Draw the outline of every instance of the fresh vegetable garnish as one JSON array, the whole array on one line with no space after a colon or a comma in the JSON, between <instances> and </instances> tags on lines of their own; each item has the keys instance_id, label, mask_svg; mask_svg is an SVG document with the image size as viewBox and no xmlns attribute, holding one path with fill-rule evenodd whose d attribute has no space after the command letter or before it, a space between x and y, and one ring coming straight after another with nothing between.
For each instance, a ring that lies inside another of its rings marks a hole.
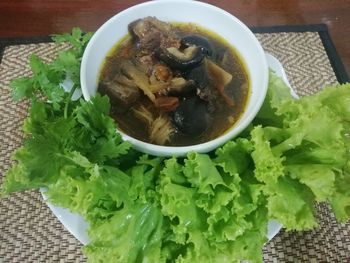
<instances>
[{"instance_id":1,"label":"fresh vegetable garnish","mask_svg":"<svg viewBox=\"0 0 350 263\"><path fill-rule=\"evenodd\" d=\"M115 123L109 116L109 97L97 95L88 102L71 100L74 89L80 89L79 70L82 53L91 34L83 35L79 29L74 29L72 33L54 37L54 41L67 41L72 45L71 49L60 52L56 60L47 64L34 55L29 59L34 76L14 80L11 84L14 100L28 98L31 103L28 117L24 124L25 139L23 146L14 153L13 158L16 162L6 174L2 190L3 195L22 190L45 187L50 202L81 214L89 224L89 235L91 242L83 249L90 262L236 262L242 259L262 262L262 248L266 240L268 220L274 219L282 223L287 230L307 230L317 226L314 207L316 202L326 202L330 204L338 220L344 223L350 216L349 136L350 132L350 84L326 88L318 94L296 100L291 96L288 88L281 79L271 73L268 94L261 110L250 127L242 135L209 154L189 153L186 158L163 158L146 155L133 150L128 142L124 142L115 130ZM71 92L64 92L60 85L69 76L74 83Z\"/></svg>"}]
</instances>

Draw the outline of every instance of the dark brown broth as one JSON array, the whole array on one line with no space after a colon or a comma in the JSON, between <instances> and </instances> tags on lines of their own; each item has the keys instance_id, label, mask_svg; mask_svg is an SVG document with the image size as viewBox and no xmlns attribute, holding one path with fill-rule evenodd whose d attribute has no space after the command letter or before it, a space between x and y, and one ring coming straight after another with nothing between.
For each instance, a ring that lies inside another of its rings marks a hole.
<instances>
[{"instance_id":1,"label":"dark brown broth","mask_svg":"<svg viewBox=\"0 0 350 263\"><path fill-rule=\"evenodd\" d=\"M165 144L169 146L181 146L192 145L206 142L218 137L228 131L240 117L244 111L248 97L250 87L249 80L244 64L239 56L233 47L227 44L225 40L215 34L193 24L174 24L174 28L179 36L190 34L198 34L204 36L213 44L216 55L215 58L210 58L233 76L232 80L225 90L234 100L234 107L223 106L222 110L216 111L208 128L202 135L195 137L187 135L177 131L173 134L170 141ZM132 109L125 111L120 111L118 105L112 104L111 115L118 124L118 128L130 136L145 142L149 142L149 133L147 125L136 117ZM100 78L100 83L105 79L111 79L116 70L120 61L120 54L127 50L131 53L137 52L135 46L130 37L125 37L124 40L116 44L107 57L101 71ZM142 104L152 111L157 115L151 101L145 96L134 105L136 107ZM218 102L218 105L226 105L224 100ZM226 54L225 63L221 63L225 52Z\"/></svg>"}]
</instances>

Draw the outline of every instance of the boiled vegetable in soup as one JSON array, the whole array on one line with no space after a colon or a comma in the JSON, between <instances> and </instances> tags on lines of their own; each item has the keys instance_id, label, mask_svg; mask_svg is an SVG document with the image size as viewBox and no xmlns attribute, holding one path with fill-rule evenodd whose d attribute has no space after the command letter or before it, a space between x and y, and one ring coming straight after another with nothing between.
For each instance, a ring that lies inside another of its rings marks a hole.
<instances>
[{"instance_id":1,"label":"boiled vegetable in soup","mask_svg":"<svg viewBox=\"0 0 350 263\"><path fill-rule=\"evenodd\" d=\"M193 24L170 24L159 20L153 17L148 17L129 23L129 34L113 48L107 57L101 71L99 82L99 92L109 95L112 105L112 116L116 121L120 130L137 139L154 144L172 146L182 146L198 144L209 141L221 135L231 128L240 117L244 110L249 92L249 83L247 74L242 61L234 49L221 38L215 34Z\"/></svg>"}]
</instances>

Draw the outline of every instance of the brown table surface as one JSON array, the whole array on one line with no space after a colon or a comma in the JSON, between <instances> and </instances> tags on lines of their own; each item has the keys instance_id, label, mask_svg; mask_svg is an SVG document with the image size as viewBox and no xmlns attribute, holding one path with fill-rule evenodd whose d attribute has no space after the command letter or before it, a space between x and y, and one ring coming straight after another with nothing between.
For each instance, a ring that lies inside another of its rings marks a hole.
<instances>
[{"instance_id":1,"label":"brown table surface","mask_svg":"<svg viewBox=\"0 0 350 263\"><path fill-rule=\"evenodd\" d=\"M86 31L94 31L110 17L124 9L145 1L133 0L97 0L93 1L83 0L0 0L0 37L13 37L47 35L55 33L67 32L73 27L77 26ZM350 0L287 0L236 0L232 1L218 0L211 0L209 1L203 1L217 6L233 14L249 26L262 26L285 25L308 24L317 24L322 23L327 25L336 48L348 74L350 73Z\"/></svg>"}]
</instances>

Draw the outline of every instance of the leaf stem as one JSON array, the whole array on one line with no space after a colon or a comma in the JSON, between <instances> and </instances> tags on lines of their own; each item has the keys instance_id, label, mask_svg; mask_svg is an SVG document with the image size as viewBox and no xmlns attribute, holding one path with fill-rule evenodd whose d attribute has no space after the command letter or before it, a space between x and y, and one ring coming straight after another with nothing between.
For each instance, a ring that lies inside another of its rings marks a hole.
<instances>
[{"instance_id":1,"label":"leaf stem","mask_svg":"<svg viewBox=\"0 0 350 263\"><path fill-rule=\"evenodd\" d=\"M74 84L70 91L67 99L65 104L64 113L64 118L66 119L68 116L68 108L70 103L72 99L72 97L77 87L77 86L78 85Z\"/></svg>"}]
</instances>

